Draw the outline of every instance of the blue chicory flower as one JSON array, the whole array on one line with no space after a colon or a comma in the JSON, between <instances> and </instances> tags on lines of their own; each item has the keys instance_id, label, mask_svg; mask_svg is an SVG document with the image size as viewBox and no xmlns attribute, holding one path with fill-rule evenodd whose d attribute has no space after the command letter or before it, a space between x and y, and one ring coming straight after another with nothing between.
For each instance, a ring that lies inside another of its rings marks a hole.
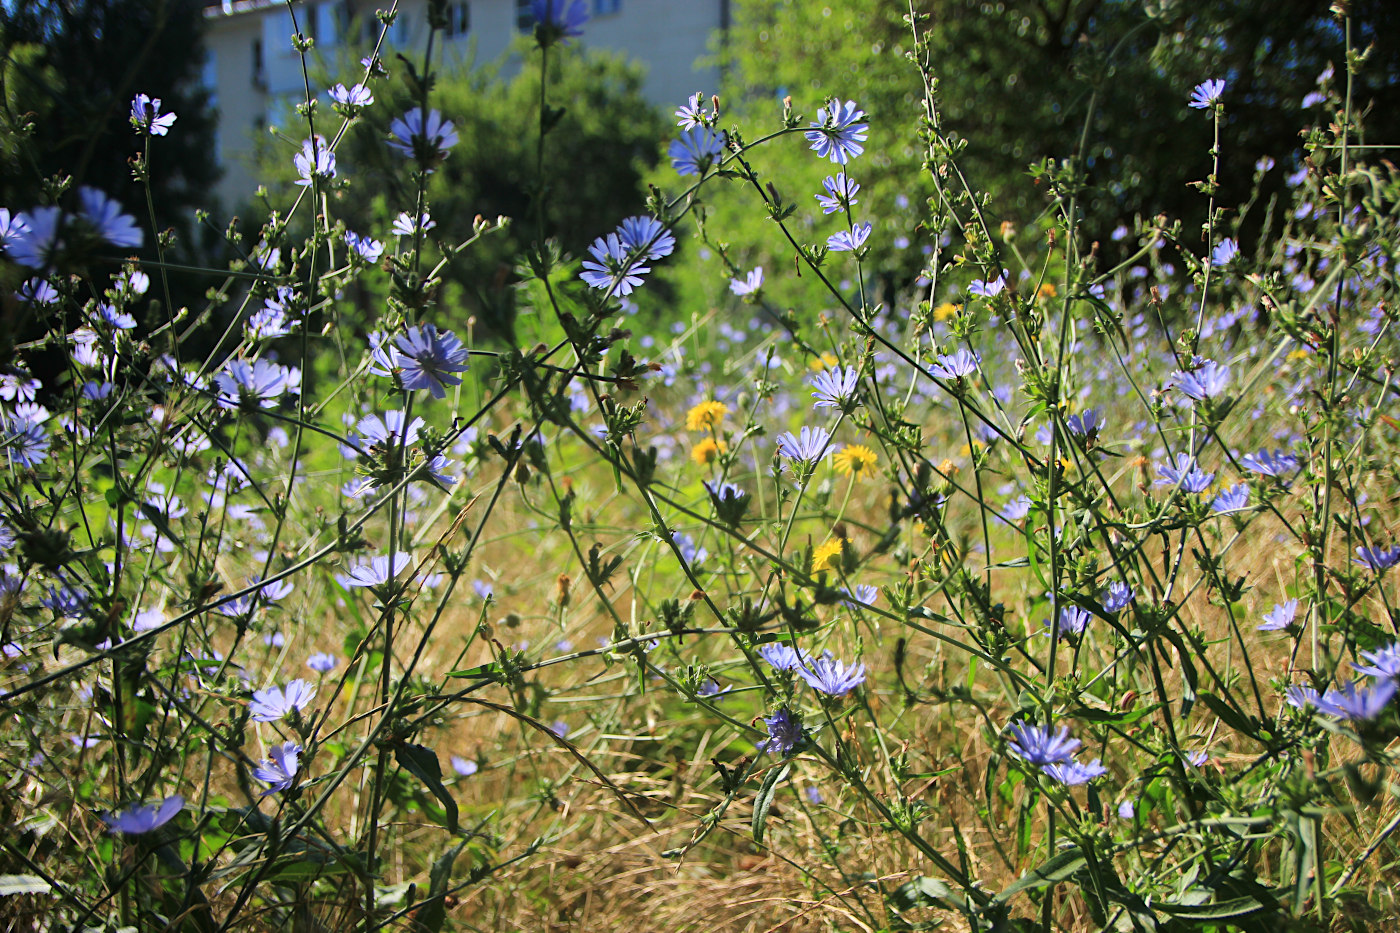
<instances>
[{"instance_id":1,"label":"blue chicory flower","mask_svg":"<svg viewBox=\"0 0 1400 933\"><path fill-rule=\"evenodd\" d=\"M1067 762L1056 762L1042 766L1041 771L1062 785L1069 786L1082 785L1107 773L1107 768L1102 765L1098 758L1086 764L1071 760Z\"/></svg>"},{"instance_id":2,"label":"blue chicory flower","mask_svg":"<svg viewBox=\"0 0 1400 933\"><path fill-rule=\"evenodd\" d=\"M253 722L278 722L295 711L299 713L314 699L317 691L315 685L302 679L295 679L288 682L285 687L270 687L254 691L250 705L250 710Z\"/></svg>"},{"instance_id":3,"label":"blue chicory flower","mask_svg":"<svg viewBox=\"0 0 1400 933\"><path fill-rule=\"evenodd\" d=\"M975 372L980 364L980 356L966 348L959 348L954 354L940 354L930 371L934 377L949 381L960 379Z\"/></svg>"},{"instance_id":4,"label":"blue chicory flower","mask_svg":"<svg viewBox=\"0 0 1400 933\"><path fill-rule=\"evenodd\" d=\"M1047 630L1043 634L1061 639L1069 637L1078 637L1083 634L1092 618L1090 613L1081 607L1073 606L1061 607L1057 620L1045 620L1044 624Z\"/></svg>"},{"instance_id":5,"label":"blue chicory flower","mask_svg":"<svg viewBox=\"0 0 1400 933\"><path fill-rule=\"evenodd\" d=\"M1225 81L1221 79L1210 79L1194 87L1188 106L1195 109L1209 109L1221 99L1225 86Z\"/></svg>"},{"instance_id":6,"label":"blue chicory flower","mask_svg":"<svg viewBox=\"0 0 1400 933\"><path fill-rule=\"evenodd\" d=\"M1213 248L1211 256L1211 264L1216 267L1223 267L1229 265L1239 253L1238 243L1232 238L1225 238Z\"/></svg>"},{"instance_id":7,"label":"blue chicory flower","mask_svg":"<svg viewBox=\"0 0 1400 933\"><path fill-rule=\"evenodd\" d=\"M544 30L544 35L540 38L550 44L556 40L565 42L569 38L580 37L583 33L583 26L590 17L584 0L532 0L531 11L538 30Z\"/></svg>"},{"instance_id":8,"label":"blue chicory flower","mask_svg":"<svg viewBox=\"0 0 1400 933\"><path fill-rule=\"evenodd\" d=\"M846 101L843 106L839 101L832 100L829 105L818 110L814 121L805 135L811 147L820 157L828 158L834 163L845 165L852 158L860 156L864 150L862 143L867 139L868 123L860 122L866 115L853 101Z\"/></svg>"},{"instance_id":9,"label":"blue chicory flower","mask_svg":"<svg viewBox=\"0 0 1400 933\"><path fill-rule=\"evenodd\" d=\"M325 674L331 671L338 665L339 661L336 655L328 653L319 652L311 655L306 662L306 666L313 671L321 674Z\"/></svg>"},{"instance_id":10,"label":"blue chicory flower","mask_svg":"<svg viewBox=\"0 0 1400 933\"><path fill-rule=\"evenodd\" d=\"M294 165L300 179L295 183L302 187L310 186L314 180L327 181L336 177L336 158L323 137L317 135L304 140L300 151L294 157Z\"/></svg>"},{"instance_id":11,"label":"blue chicory flower","mask_svg":"<svg viewBox=\"0 0 1400 933\"><path fill-rule=\"evenodd\" d=\"M1287 630L1293 627L1298 605L1298 599L1289 599L1283 603L1275 605L1270 611L1263 616L1263 623L1257 626L1258 631L1274 631Z\"/></svg>"},{"instance_id":12,"label":"blue chicory flower","mask_svg":"<svg viewBox=\"0 0 1400 933\"><path fill-rule=\"evenodd\" d=\"M855 367L843 367L837 366L818 373L811 380L813 403L813 408L834 407L846 412L856 408L859 380L859 370Z\"/></svg>"},{"instance_id":13,"label":"blue chicory flower","mask_svg":"<svg viewBox=\"0 0 1400 933\"><path fill-rule=\"evenodd\" d=\"M61 209L57 207L38 207L26 213L17 214L10 224L10 241L6 247L9 258L18 264L41 270L49 266L62 245L60 234L64 219Z\"/></svg>"},{"instance_id":14,"label":"blue chicory flower","mask_svg":"<svg viewBox=\"0 0 1400 933\"><path fill-rule=\"evenodd\" d=\"M1243 455L1240 461L1242 466L1251 471L1262 475L1274 477L1283 477L1297 470L1299 466L1298 458L1281 449L1277 449L1272 452L1266 449L1262 449L1256 453Z\"/></svg>"},{"instance_id":15,"label":"blue chicory flower","mask_svg":"<svg viewBox=\"0 0 1400 933\"><path fill-rule=\"evenodd\" d=\"M797 674L816 691L831 696L841 696L852 691L865 680L865 667L862 663L848 666L828 654L816 659L809 659L802 665L797 668Z\"/></svg>"},{"instance_id":16,"label":"blue chicory flower","mask_svg":"<svg viewBox=\"0 0 1400 933\"><path fill-rule=\"evenodd\" d=\"M1222 396L1229 385L1231 376L1229 368L1211 360L1201 360L1190 371L1175 371L1169 383L1188 397L1198 401L1215 398Z\"/></svg>"},{"instance_id":17,"label":"blue chicory flower","mask_svg":"<svg viewBox=\"0 0 1400 933\"><path fill-rule=\"evenodd\" d=\"M855 196L861 186L842 172L834 176L830 176L823 180L823 186L828 194L824 195L819 194L814 196L818 201L825 215L840 211L848 212L851 205L858 203Z\"/></svg>"},{"instance_id":18,"label":"blue chicory flower","mask_svg":"<svg viewBox=\"0 0 1400 933\"><path fill-rule=\"evenodd\" d=\"M839 231L828 238L826 247L831 251L836 252L861 250L869 237L874 227L870 222L854 224L851 229Z\"/></svg>"},{"instance_id":19,"label":"blue chicory flower","mask_svg":"<svg viewBox=\"0 0 1400 933\"><path fill-rule=\"evenodd\" d=\"M784 758L790 756L803 740L803 730L800 719L784 706L770 716L763 719L767 729L768 739L761 747L761 751L775 753Z\"/></svg>"},{"instance_id":20,"label":"blue chicory flower","mask_svg":"<svg viewBox=\"0 0 1400 933\"><path fill-rule=\"evenodd\" d=\"M366 85L358 83L348 88L343 84L339 83L330 88L328 93L331 99L340 106L351 109L357 109L370 106L374 101L374 96L372 92Z\"/></svg>"},{"instance_id":21,"label":"blue chicory flower","mask_svg":"<svg viewBox=\"0 0 1400 933\"><path fill-rule=\"evenodd\" d=\"M808 659L807 654L789 644L780 642L771 642L758 647L757 653L771 666L777 671L797 671Z\"/></svg>"},{"instance_id":22,"label":"blue chicory flower","mask_svg":"<svg viewBox=\"0 0 1400 933\"><path fill-rule=\"evenodd\" d=\"M175 113L160 114L161 98L152 98L143 93L137 93L132 102L130 120L136 132L156 136L165 136L177 118Z\"/></svg>"},{"instance_id":23,"label":"blue chicory flower","mask_svg":"<svg viewBox=\"0 0 1400 933\"><path fill-rule=\"evenodd\" d=\"M362 236L352 231L346 231L343 239L353 256L366 263L372 264L377 263L382 256L385 248L385 243L366 236Z\"/></svg>"},{"instance_id":24,"label":"blue chicory flower","mask_svg":"<svg viewBox=\"0 0 1400 933\"><path fill-rule=\"evenodd\" d=\"M704 175L708 169L717 163L724 147L723 136L706 126L696 126L682 132L679 137L670 143L669 154L675 171L681 176L694 175Z\"/></svg>"},{"instance_id":25,"label":"blue chicory flower","mask_svg":"<svg viewBox=\"0 0 1400 933\"><path fill-rule=\"evenodd\" d=\"M395 578L411 564L411 556L404 552L397 552L391 557L387 555L379 555L350 567L347 574L336 578L344 588L374 587L383 585Z\"/></svg>"},{"instance_id":26,"label":"blue chicory flower","mask_svg":"<svg viewBox=\"0 0 1400 933\"><path fill-rule=\"evenodd\" d=\"M157 803L143 804L134 804L123 810L108 813L102 817L112 834L138 835L150 832L166 824L178 814L185 804L183 796L176 794Z\"/></svg>"},{"instance_id":27,"label":"blue chicory flower","mask_svg":"<svg viewBox=\"0 0 1400 933\"><path fill-rule=\"evenodd\" d=\"M1200 493L1209 487L1214 480L1214 473L1206 473L1198 468L1195 458L1185 453L1178 453L1174 465L1166 464L1157 464L1156 469L1158 477L1152 485L1178 487L1187 492Z\"/></svg>"},{"instance_id":28,"label":"blue chicory flower","mask_svg":"<svg viewBox=\"0 0 1400 933\"><path fill-rule=\"evenodd\" d=\"M1354 559L1354 563L1364 565L1374 572L1380 573L1393 567L1400 562L1400 544L1389 548L1364 546L1356 548L1357 557Z\"/></svg>"},{"instance_id":29,"label":"blue chicory flower","mask_svg":"<svg viewBox=\"0 0 1400 933\"><path fill-rule=\"evenodd\" d=\"M445 397L447 387L460 385L462 380L454 374L468 370L468 350L454 333L446 330L439 332L433 323L415 325L394 340L394 357L405 390L427 389L434 398L441 399Z\"/></svg>"},{"instance_id":30,"label":"blue chicory flower","mask_svg":"<svg viewBox=\"0 0 1400 933\"><path fill-rule=\"evenodd\" d=\"M612 233L599 238L588 248L593 259L584 261L581 277L585 283L594 288L605 290L608 295L626 296L643 283L643 275L650 271L650 267L642 264L643 258L627 248L617 233Z\"/></svg>"},{"instance_id":31,"label":"blue chicory flower","mask_svg":"<svg viewBox=\"0 0 1400 933\"><path fill-rule=\"evenodd\" d=\"M1249 496L1249 488L1247 484L1241 483L1224 489L1211 501L1211 508L1215 513L1222 514L1240 511L1248 508Z\"/></svg>"},{"instance_id":32,"label":"blue chicory flower","mask_svg":"<svg viewBox=\"0 0 1400 933\"><path fill-rule=\"evenodd\" d=\"M1100 600L1103 607L1107 612L1117 612L1127 607L1135 597L1132 587L1123 581L1112 581L1105 589Z\"/></svg>"},{"instance_id":33,"label":"blue chicory flower","mask_svg":"<svg viewBox=\"0 0 1400 933\"><path fill-rule=\"evenodd\" d=\"M413 158L429 170L447 157L449 151L459 140L453 123L443 119L442 114L436 109L427 110L426 117L422 108L413 108L391 122L389 147L407 158Z\"/></svg>"},{"instance_id":34,"label":"blue chicory flower","mask_svg":"<svg viewBox=\"0 0 1400 933\"><path fill-rule=\"evenodd\" d=\"M1400 686L1394 678L1371 682L1368 686L1359 680L1336 686L1319 695L1314 688L1303 686L1290 686L1286 692L1287 702L1298 708L1314 707L1320 712L1333 718L1351 721L1368 721L1380 715L1393 698Z\"/></svg>"},{"instance_id":35,"label":"blue chicory flower","mask_svg":"<svg viewBox=\"0 0 1400 933\"><path fill-rule=\"evenodd\" d=\"M1011 739L1008 743L1009 750L1032 766L1041 767L1053 764L1070 762L1081 743L1069 736L1068 728L1062 726L1053 735L1049 728L1018 721L1010 727Z\"/></svg>"},{"instance_id":36,"label":"blue chicory flower","mask_svg":"<svg viewBox=\"0 0 1400 933\"><path fill-rule=\"evenodd\" d=\"M730 290L734 295L742 297L755 294L761 289L764 281L764 271L762 266L758 266L748 272L744 279L732 278L730 282Z\"/></svg>"},{"instance_id":37,"label":"blue chicory flower","mask_svg":"<svg viewBox=\"0 0 1400 933\"><path fill-rule=\"evenodd\" d=\"M270 786L260 795L265 797L271 794L288 790L294 785L300 766L301 745L291 742L287 742L269 749L269 759L265 759L254 770L254 778Z\"/></svg>"},{"instance_id":38,"label":"blue chicory flower","mask_svg":"<svg viewBox=\"0 0 1400 933\"><path fill-rule=\"evenodd\" d=\"M143 242L143 234L132 216L123 212L120 203L109 197L103 192L90 186L84 186L79 189L81 215L92 227L100 238L111 245L121 248L139 248Z\"/></svg>"},{"instance_id":39,"label":"blue chicory flower","mask_svg":"<svg viewBox=\"0 0 1400 933\"><path fill-rule=\"evenodd\" d=\"M822 427L802 426L799 435L795 435L790 431L786 432L777 440L777 451L782 456L799 463L814 464L834 453L835 446L830 444L831 434Z\"/></svg>"},{"instance_id":40,"label":"blue chicory flower","mask_svg":"<svg viewBox=\"0 0 1400 933\"><path fill-rule=\"evenodd\" d=\"M671 254L675 246L675 238L662 222L651 216L639 215L626 218L620 223L616 232L620 242L629 252L637 254L638 258L647 261L659 259Z\"/></svg>"},{"instance_id":41,"label":"blue chicory flower","mask_svg":"<svg viewBox=\"0 0 1400 933\"><path fill-rule=\"evenodd\" d=\"M1356 671L1373 677L1379 680L1393 680L1400 679L1400 643L1393 643L1377 650L1360 652L1360 657L1368 661L1368 665L1353 665Z\"/></svg>"}]
</instances>

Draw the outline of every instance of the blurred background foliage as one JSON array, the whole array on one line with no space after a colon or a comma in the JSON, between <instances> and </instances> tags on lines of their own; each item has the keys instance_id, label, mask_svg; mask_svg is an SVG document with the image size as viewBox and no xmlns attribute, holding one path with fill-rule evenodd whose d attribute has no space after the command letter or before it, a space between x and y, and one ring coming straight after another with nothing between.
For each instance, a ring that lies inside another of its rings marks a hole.
<instances>
[{"instance_id":1,"label":"blurred background foliage","mask_svg":"<svg viewBox=\"0 0 1400 933\"><path fill-rule=\"evenodd\" d=\"M1107 234L1139 216L1181 218L1190 242L1206 218L1207 201L1189 184L1210 174L1211 122L1186 106L1193 86L1213 77L1227 81L1217 204L1236 206L1249 198L1258 159L1271 157L1281 169L1264 178L1264 199L1284 189L1284 175L1297 167L1300 126L1332 123L1334 111L1313 92L1345 89L1344 36L1328 0L998 0L914 0L917 11L927 15L943 130L968 146L958 161L973 185L990 193L993 218L1033 226L1048 203L1027 170L1033 163L1070 159L1083 144L1088 192L1083 207L1090 236L1102 238L1106 259L1114 256ZM797 0L736 0L734 25L721 51L727 77L723 97L734 118L774 116L784 95L809 118L827 95L854 100L871 115L868 154L850 168L867 189L867 210L880 219L898 215L897 197L916 195L907 186L924 154L914 144L923 88L906 55L911 46L905 3L876 0L813 3ZM1353 0L1353 45L1366 51L1352 94L1370 144L1400 144L1400 5L1390 0ZM796 143L782 150L789 163L774 167L782 177L799 177L812 192L812 155ZM1245 245L1259 237L1263 210L1240 231ZM1331 65L1332 81L1318 84Z\"/></svg>"},{"instance_id":2,"label":"blurred background foliage","mask_svg":"<svg viewBox=\"0 0 1400 933\"><path fill-rule=\"evenodd\" d=\"M186 0L23 0L0 4L0 198L0 204L15 211L43 203L44 181L55 176L70 176L73 188L90 184L120 201L127 212L145 222L149 214L141 188L133 182L128 158L143 147L129 122L132 97L139 92L162 100L162 111L176 113L178 130L161 139L152 161L153 199L157 226L176 228L187 257L197 255L189 239L195 229L194 209L211 207L209 190L220 175L214 159L214 131L217 119L201 77L206 55L202 46L203 4Z\"/></svg>"},{"instance_id":3,"label":"blurred background foliage","mask_svg":"<svg viewBox=\"0 0 1400 933\"><path fill-rule=\"evenodd\" d=\"M435 226L430 237L449 245L471 238L475 219L511 218L511 225L449 260L439 304L448 310L444 326L459 326L471 314L485 332L513 340L517 303L515 262L538 237L534 211L539 184L538 161L540 78L537 63L521 68L521 58L533 54L523 39L515 51L495 63L437 63L430 104L452 122L459 141L428 181L427 200ZM564 109L544 144L543 179L568 179L544 191L544 234L576 257L584 253L588 244L627 216L644 212L643 175L658 164L667 124L642 95L643 72L621 56L568 46L551 50L548 94L551 107ZM340 177L332 193L332 215L357 232L386 238L395 218L416 203L416 188L404 170L405 159L385 145L392 121L417 105L408 76L409 65L390 51L383 56L390 78L372 83L375 101L351 127L336 150ZM292 158L306 134L305 120L294 114L260 145L256 174L268 187L272 203L283 203L296 178ZM354 49L322 76L322 84L353 84L365 78L359 58L370 50ZM318 126L338 127L339 117L331 117ZM363 323L374 327L375 309ZM421 73L421 54L411 58Z\"/></svg>"},{"instance_id":4,"label":"blurred background foliage","mask_svg":"<svg viewBox=\"0 0 1400 933\"><path fill-rule=\"evenodd\" d=\"M1180 218L1188 245L1195 243L1209 204L1190 184L1210 174L1211 122L1185 106L1192 87L1209 77L1227 80L1217 205L1237 205L1249 198L1261 157L1278 162L1262 179L1261 201L1234 232L1247 251L1264 228L1268 200L1300 164L1299 127L1328 125L1345 86L1344 39L1328 0L1000 0L915 0L918 12L927 14L944 129L967 146L959 161L974 186L988 192L992 220L1035 232L1046 222L1047 198L1028 167L1070 158L1083 144L1086 170L1085 229L1109 262L1126 246L1109 236L1144 215ZM35 0L0 6L0 170L0 204L22 210L44 200L44 180L59 175L104 189L140 219L147 214L124 161L93 155L137 150L127 119L130 98L138 89L159 97L179 116L178 131L160 141L153 172L157 222L183 233L173 257L186 262L236 257L211 228L199 232L193 217L219 171L212 161L214 113L201 83L201 4L188 0ZM928 180L916 171L924 155L916 142L922 86L910 64L906 4L867 0L823 4L785 0L734 0L732 29L715 44L724 79L720 94L723 128L743 123L755 133L779 126L785 96L806 125L828 95L854 100L870 114L870 143L850 172L863 185L856 217L877 223L866 287L870 302L889 301L923 269ZM440 302L456 317L476 316L483 331L511 338L520 301L511 257L533 240L539 80L523 44L501 61L440 70L432 103L455 123L461 141L430 182L428 193L439 239L455 243L469 237L475 217L511 216L512 228L450 262ZM587 50L587 36L552 62L550 97L566 110L545 151L545 176L570 179L546 192L546 233L576 258L624 216L643 211L648 181L675 193L680 182L660 155L675 123L642 96L642 72L618 57ZM689 318L729 302L728 278L761 264L772 274L793 257L766 219L738 211L738 199L717 189L704 206L729 242L696 246L687 236L641 306ZM404 62L384 56L392 76L373 85L377 100L338 147L343 184L333 192L334 213L352 229L382 238L411 198L384 143L389 123L413 103ZM1400 142L1400 5L1388 0L1352 0L1355 46L1365 50L1352 95L1371 145ZM819 244L834 230L809 199L838 167L813 157L799 133L752 153L755 168L776 182L776 193L801 207L793 226ZM291 159L306 129L290 112L287 124L263 140L258 175L276 192L294 180ZM361 78L360 47L315 67L322 85ZM807 299L806 283L784 275L768 297L795 306ZM175 282L175 304L197 304L211 281L186 276ZM222 206L250 231L267 210L252 202Z\"/></svg>"}]
</instances>

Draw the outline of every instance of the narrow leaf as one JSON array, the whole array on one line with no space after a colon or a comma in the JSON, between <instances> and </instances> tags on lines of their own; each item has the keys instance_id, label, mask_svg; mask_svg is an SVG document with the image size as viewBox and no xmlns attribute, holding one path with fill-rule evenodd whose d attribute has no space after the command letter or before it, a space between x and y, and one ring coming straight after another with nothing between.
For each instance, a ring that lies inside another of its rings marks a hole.
<instances>
[{"instance_id":1,"label":"narrow leaf","mask_svg":"<svg viewBox=\"0 0 1400 933\"><path fill-rule=\"evenodd\" d=\"M435 860L430 870L430 888L428 897L415 912L416 928L431 933L439 933L446 918L446 904L445 897L450 885L452 868L456 858L467 843L467 839L463 839Z\"/></svg>"},{"instance_id":2,"label":"narrow leaf","mask_svg":"<svg viewBox=\"0 0 1400 933\"><path fill-rule=\"evenodd\" d=\"M0 875L0 896L31 894L44 894L51 892L51 885L41 878L31 875Z\"/></svg>"},{"instance_id":3,"label":"narrow leaf","mask_svg":"<svg viewBox=\"0 0 1400 933\"><path fill-rule=\"evenodd\" d=\"M1007 903L1012 896L1023 891L1036 890L1071 879L1086 866L1087 861L1079 847L1074 846L1057 854L1038 867L1029 871L997 895L993 900L998 903Z\"/></svg>"},{"instance_id":4,"label":"narrow leaf","mask_svg":"<svg viewBox=\"0 0 1400 933\"><path fill-rule=\"evenodd\" d=\"M752 830L755 843L762 843L766 820L779 784L788 776L791 767L789 763L784 763L781 768L774 768L767 773L755 800L752 819Z\"/></svg>"},{"instance_id":5,"label":"narrow leaf","mask_svg":"<svg viewBox=\"0 0 1400 933\"><path fill-rule=\"evenodd\" d=\"M430 749L420 745L405 743L395 744L395 758L399 765L419 779L424 785L441 803L445 811L448 830L456 833L458 826L458 808L454 799L442 782L442 772L436 753Z\"/></svg>"}]
</instances>

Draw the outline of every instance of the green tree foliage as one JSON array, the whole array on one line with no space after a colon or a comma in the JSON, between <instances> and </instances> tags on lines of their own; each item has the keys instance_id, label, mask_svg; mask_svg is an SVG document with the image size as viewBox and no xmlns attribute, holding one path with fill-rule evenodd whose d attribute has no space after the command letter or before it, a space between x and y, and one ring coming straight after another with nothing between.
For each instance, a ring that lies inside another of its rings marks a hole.
<instances>
[{"instance_id":1,"label":"green tree foliage","mask_svg":"<svg viewBox=\"0 0 1400 933\"><path fill-rule=\"evenodd\" d=\"M1300 126L1332 123L1333 107L1300 107L1330 63L1336 72L1330 87L1340 93L1345 81L1344 36L1327 0L1222 0L1212 3L1160 0L915 0L918 12L927 14L945 131L968 143L960 162L975 184L991 190L998 217L1029 224L1046 203L1026 171L1031 164L1072 157L1083 139L1087 179L1096 191L1085 206L1092 230L1104 234L1138 214L1166 213L1197 223L1204 219L1205 200L1187 184L1210 173L1211 122L1185 106L1193 86L1209 78L1225 78L1227 116L1217 204L1238 204L1248 198L1257 159L1269 155L1281 166L1266 182L1265 194L1281 188L1283 172L1296 166ZM826 95L854 99L872 115L870 155L855 170L867 174L914 167L921 154L907 144L919 115L919 78L903 58L910 45L906 4L867 0L823 4L786 0L738 0L728 47L730 103L752 108L787 93L807 112ZM1353 89L1353 100L1366 115L1371 143L1400 142L1400 5L1390 0L1352 1L1353 44L1368 51Z\"/></svg>"},{"instance_id":2,"label":"green tree foliage","mask_svg":"<svg viewBox=\"0 0 1400 933\"><path fill-rule=\"evenodd\" d=\"M129 122L131 100L138 91L163 100L162 110L179 115L174 130L155 147L152 159L153 202L158 226L192 231L194 207L209 207L209 190L218 176L213 143L216 116L201 85L203 4L194 0L29 0L0 4L0 79L4 82L0 122L0 203L16 211L42 202L45 178L71 176L72 186L91 185L118 199L131 214L144 220L148 214L145 196L121 154L134 155L142 147Z\"/></svg>"},{"instance_id":3,"label":"green tree foliage","mask_svg":"<svg viewBox=\"0 0 1400 933\"><path fill-rule=\"evenodd\" d=\"M582 256L591 240L613 229L622 218L644 211L643 175L656 164L666 124L641 94L642 73L619 56L567 47L550 50L548 106L564 111L545 140L543 178L568 180L539 191L537 164L540 88L539 52L522 48L514 58L483 67L450 66L437 73L430 104L454 124L459 140L427 185L427 204L436 225L431 236L441 243L459 243L471 237L475 219L511 218L510 226L449 259L440 305L449 310L445 325L459 325L470 313L487 332L512 334L517 304L515 262L536 239L535 211L537 193L545 205L545 234L574 256ZM331 192L333 216L355 231L386 239L395 216L416 204L416 186L404 170L404 157L387 146L391 121L417 104L402 76L409 66L402 60L386 57L391 79L372 84L377 101L361 115L337 147L340 177ZM291 160L306 133L305 119L294 116L260 152L257 176L285 193L295 178ZM350 85L364 76L349 67L337 79ZM336 119L321 108L318 129ZM509 80L503 73L519 68Z\"/></svg>"},{"instance_id":4,"label":"green tree foliage","mask_svg":"<svg viewBox=\"0 0 1400 933\"><path fill-rule=\"evenodd\" d=\"M210 190L219 173L213 157L215 117L201 83L203 4L194 0L23 0L0 4L0 206L19 212L57 199L70 208L76 204L76 188L88 184L115 198L146 232L144 248L134 251L149 260L157 255L151 232L151 208L158 229L176 231L175 245L165 258L180 262L201 262L209 236L200 236L194 209L210 206ZM138 92L162 99L162 111L178 114L173 130L153 144L150 163L151 206L128 161L144 146L129 122L131 101ZM48 325L32 316L32 307L6 304L0 326L3 337L19 344L42 334ZM168 295L174 307L197 305L209 282L180 276L170 278ZM53 349L31 356L31 366L40 377L63 370L64 355ZM0 291L6 295L18 285L26 271L9 264Z\"/></svg>"}]
</instances>

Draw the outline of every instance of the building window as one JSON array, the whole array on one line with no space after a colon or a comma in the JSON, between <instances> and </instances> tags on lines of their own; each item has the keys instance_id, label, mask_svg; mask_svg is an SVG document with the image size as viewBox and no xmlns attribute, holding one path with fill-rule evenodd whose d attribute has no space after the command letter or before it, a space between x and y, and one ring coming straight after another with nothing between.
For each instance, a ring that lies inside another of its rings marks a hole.
<instances>
[{"instance_id":1,"label":"building window","mask_svg":"<svg viewBox=\"0 0 1400 933\"><path fill-rule=\"evenodd\" d=\"M596 16L614 14L620 12L621 6L621 0L593 0L593 15Z\"/></svg>"},{"instance_id":2,"label":"building window","mask_svg":"<svg viewBox=\"0 0 1400 933\"><path fill-rule=\"evenodd\" d=\"M252 81L255 88L265 89L267 84L266 77L263 43L261 38L253 38L251 47L252 61Z\"/></svg>"},{"instance_id":3,"label":"building window","mask_svg":"<svg viewBox=\"0 0 1400 933\"><path fill-rule=\"evenodd\" d=\"M520 31L525 32L532 30L535 23L535 19L532 10L532 5L531 0L516 0L516 19L517 27Z\"/></svg>"},{"instance_id":4,"label":"building window","mask_svg":"<svg viewBox=\"0 0 1400 933\"><path fill-rule=\"evenodd\" d=\"M458 2L449 3L446 9L447 17L447 23L444 31L447 38L461 38L466 36L470 29L470 5L468 0L458 0Z\"/></svg>"}]
</instances>

